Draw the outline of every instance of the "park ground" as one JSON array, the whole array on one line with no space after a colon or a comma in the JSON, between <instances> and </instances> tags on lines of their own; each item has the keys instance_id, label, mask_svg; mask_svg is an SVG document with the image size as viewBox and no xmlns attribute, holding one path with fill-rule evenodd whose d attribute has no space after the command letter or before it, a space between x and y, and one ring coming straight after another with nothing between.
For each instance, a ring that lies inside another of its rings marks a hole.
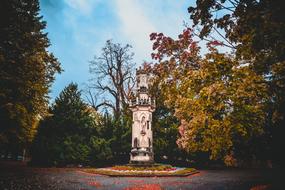
<instances>
[{"instance_id":1,"label":"park ground","mask_svg":"<svg viewBox=\"0 0 285 190\"><path fill-rule=\"evenodd\" d=\"M130 190L152 190L193 189L212 190L210 189L223 190L229 189L240 190L246 189L251 190L277 189L285 190L285 178L282 171L277 169L215 169L209 170L201 169L199 173L186 177L111 177L87 173L80 170L80 168L41 168L29 167L25 164L20 162L2 161L0 164L0 189L5 190L54 189L64 189L68 190L79 189L83 190L96 189L102 189L111 190L115 189Z\"/></svg>"}]
</instances>

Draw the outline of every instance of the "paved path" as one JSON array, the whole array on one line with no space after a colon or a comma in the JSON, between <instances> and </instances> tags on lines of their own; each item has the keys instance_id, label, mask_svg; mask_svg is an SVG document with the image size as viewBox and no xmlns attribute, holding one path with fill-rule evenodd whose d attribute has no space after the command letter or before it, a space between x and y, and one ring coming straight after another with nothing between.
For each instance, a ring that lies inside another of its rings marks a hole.
<instances>
[{"instance_id":1,"label":"paved path","mask_svg":"<svg viewBox=\"0 0 285 190\"><path fill-rule=\"evenodd\" d=\"M110 190L114 189L133 190L152 190L195 189L209 190L211 189L224 190L228 189L233 190L239 190L246 189L251 190L276 189L285 190L285 180L280 173L275 170L246 170L236 169L228 170L201 170L200 173L185 177L153 177L149 178L127 177L109 177L82 172L78 169L43 168L32 168L9 162L0 162L0 190L8 189L6 190L51 189L64 189L68 190L79 189L83 190L96 189L105 189Z\"/></svg>"}]
</instances>

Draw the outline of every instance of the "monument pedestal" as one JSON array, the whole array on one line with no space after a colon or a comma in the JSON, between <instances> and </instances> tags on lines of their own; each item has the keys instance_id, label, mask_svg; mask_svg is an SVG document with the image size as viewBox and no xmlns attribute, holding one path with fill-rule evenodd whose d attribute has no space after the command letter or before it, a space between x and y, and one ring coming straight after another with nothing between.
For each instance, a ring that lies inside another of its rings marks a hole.
<instances>
[{"instance_id":1,"label":"monument pedestal","mask_svg":"<svg viewBox=\"0 0 285 190\"><path fill-rule=\"evenodd\" d=\"M130 157L130 164L139 165L150 165L154 163L153 154L152 150L149 148L134 148L131 150Z\"/></svg>"}]
</instances>

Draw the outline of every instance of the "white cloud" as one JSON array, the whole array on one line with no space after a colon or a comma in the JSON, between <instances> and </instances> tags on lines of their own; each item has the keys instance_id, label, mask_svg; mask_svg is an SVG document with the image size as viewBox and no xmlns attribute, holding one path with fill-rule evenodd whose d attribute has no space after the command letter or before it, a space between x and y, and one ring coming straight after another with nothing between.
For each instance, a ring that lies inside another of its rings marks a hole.
<instances>
[{"instance_id":1,"label":"white cloud","mask_svg":"<svg viewBox=\"0 0 285 190\"><path fill-rule=\"evenodd\" d=\"M120 27L120 31L124 40L129 42L134 46L134 50L136 54L135 58L139 61L138 64L143 60L151 61L150 55L152 51L152 41L150 41L149 36L152 32L163 32L166 36L170 36L176 38L179 33L181 33L184 27L183 25L183 21L189 21L189 16L187 12L187 7L189 2L186 0L175 1L171 0L161 0L157 1L143 0L115 0L115 5L114 9L121 23Z\"/></svg>"},{"instance_id":2,"label":"white cloud","mask_svg":"<svg viewBox=\"0 0 285 190\"><path fill-rule=\"evenodd\" d=\"M72 8L78 11L82 14L86 15L90 15L90 14L92 11L94 7L94 5L98 3L100 1L98 0L64 0L67 5Z\"/></svg>"},{"instance_id":3,"label":"white cloud","mask_svg":"<svg viewBox=\"0 0 285 190\"><path fill-rule=\"evenodd\" d=\"M157 1L141 0L140 2L141 6L146 14L152 21L153 25L157 26L155 27L160 31L155 31L157 32L161 32L168 36L176 38L179 33L181 33L184 27L183 25L183 21L189 21L189 16L187 10L187 5L185 8L185 4L187 4L188 6L189 1L187 0L181 0L177 1L169 0Z\"/></svg>"},{"instance_id":4,"label":"white cloud","mask_svg":"<svg viewBox=\"0 0 285 190\"><path fill-rule=\"evenodd\" d=\"M149 39L149 34L155 31L156 31L155 27L144 13L144 11L141 7L139 3L138 2L140 1L128 0L116 0L116 8L119 19L121 22L121 27L120 29L127 41L131 41L130 42L134 47L134 51L136 52L137 58L141 59L140 62L143 59L147 59L150 54L152 48L152 44Z\"/></svg>"}]
</instances>

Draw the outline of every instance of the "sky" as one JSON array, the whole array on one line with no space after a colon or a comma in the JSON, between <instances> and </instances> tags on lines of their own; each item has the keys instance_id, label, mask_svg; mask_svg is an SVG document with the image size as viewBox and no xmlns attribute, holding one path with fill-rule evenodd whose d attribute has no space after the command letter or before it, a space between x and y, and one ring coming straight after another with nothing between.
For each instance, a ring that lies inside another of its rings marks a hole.
<instances>
[{"instance_id":1,"label":"sky","mask_svg":"<svg viewBox=\"0 0 285 190\"><path fill-rule=\"evenodd\" d=\"M164 34L175 38L184 28L183 23L186 22L190 23L189 15L186 9L196 1L192 0L118 0L40 0L41 14L47 23L46 31L51 43L49 49L58 59L62 66L64 72L56 76L56 79L51 89L50 95L52 100L71 82L76 82L82 89L92 76L89 72L89 62L93 59L95 55L100 56L101 50L104 46L107 40L112 39L114 43L120 43L123 45L130 44L134 53L134 61L138 67L145 61L151 61L152 43L149 39L149 34L153 32L163 32Z\"/></svg>"}]
</instances>

